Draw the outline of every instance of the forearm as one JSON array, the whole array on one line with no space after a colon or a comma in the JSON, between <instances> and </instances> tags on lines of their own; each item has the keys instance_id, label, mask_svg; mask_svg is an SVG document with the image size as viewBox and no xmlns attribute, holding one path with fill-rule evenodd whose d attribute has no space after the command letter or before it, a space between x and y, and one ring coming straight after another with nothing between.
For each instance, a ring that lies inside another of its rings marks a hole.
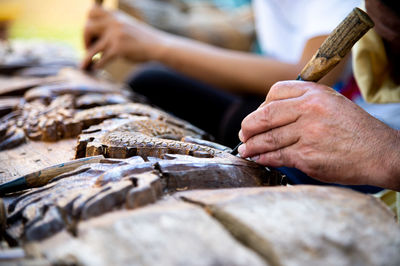
<instances>
[{"instance_id":1,"label":"forearm","mask_svg":"<svg viewBox=\"0 0 400 266\"><path fill-rule=\"evenodd\" d=\"M248 53L229 50L219 48L193 40L163 32L126 15L121 12L111 13L99 7L94 7L89 14L89 20L85 28L84 37L85 43L88 50L86 55L82 62L81 67L85 69L91 65L93 56L99 53L103 55L92 67L101 68L108 62L117 57L123 57L133 62L139 62L158 61L186 75L232 92L256 94L265 96L274 82L282 80L291 80L295 79L303 67L322 43L326 36L318 36L308 40L298 61L293 63L288 63ZM338 74L333 74L332 83L336 80ZM92 43L93 38L97 38L96 43Z\"/></svg>"},{"instance_id":2,"label":"forearm","mask_svg":"<svg viewBox=\"0 0 400 266\"><path fill-rule=\"evenodd\" d=\"M205 44L179 37L173 37L173 39L161 47L156 60L178 71L192 77L229 91L236 92L254 93L265 96L270 86L280 80L291 79L295 79L302 67L297 64L289 64L263 57L246 53L222 49Z\"/></svg>"}]
</instances>

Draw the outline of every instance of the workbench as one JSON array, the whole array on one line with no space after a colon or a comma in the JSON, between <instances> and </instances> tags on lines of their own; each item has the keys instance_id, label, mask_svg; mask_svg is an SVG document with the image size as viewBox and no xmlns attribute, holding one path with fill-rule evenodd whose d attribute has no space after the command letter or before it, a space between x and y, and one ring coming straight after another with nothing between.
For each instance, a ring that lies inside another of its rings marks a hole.
<instances>
[{"instance_id":1,"label":"workbench","mask_svg":"<svg viewBox=\"0 0 400 266\"><path fill-rule=\"evenodd\" d=\"M178 146L169 146L169 150L175 152L155 155L148 150L141 150L137 145L134 156L130 152L114 153L100 149L93 154L87 148L85 156L103 154L107 159L54 177L49 183L15 193L8 194L2 198L7 212L1 221L3 238L0 249L0 264L13 265L46 265L61 264L86 265L326 265L400 265L400 226L396 222L393 213L377 198L347 189L323 186L287 186L281 176L251 162L231 155L224 151L202 146L199 153L178 154L185 147L200 149L196 144L183 145L180 141ZM0 151L0 182L4 183L26 174L75 159L77 155L76 149L82 135L90 135L112 127L117 123L147 121L149 117L129 118L115 116L102 121L96 121L77 136L49 141L32 139L27 135L24 143ZM188 123L176 119L158 109L154 114L162 119L156 121L168 123L173 120L182 129L199 133ZM179 142L159 140L168 146ZM155 142L151 148L165 151ZM113 157L113 154L123 154L125 158ZM142 106L140 110L153 111ZM130 142L126 142L125 149L130 147ZM147 156L140 156L141 152L147 152Z\"/></svg>"}]
</instances>

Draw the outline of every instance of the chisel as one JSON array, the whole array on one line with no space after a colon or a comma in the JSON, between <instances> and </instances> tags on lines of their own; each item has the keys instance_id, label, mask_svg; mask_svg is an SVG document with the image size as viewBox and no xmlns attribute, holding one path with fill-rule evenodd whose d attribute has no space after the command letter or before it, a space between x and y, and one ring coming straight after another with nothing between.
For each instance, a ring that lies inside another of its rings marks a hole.
<instances>
[{"instance_id":1,"label":"chisel","mask_svg":"<svg viewBox=\"0 0 400 266\"><path fill-rule=\"evenodd\" d=\"M350 51L353 46L368 30L374 26L374 23L368 15L362 10L358 8L354 8L350 14L334 29L304 68L296 80L317 82L339 63ZM240 142L232 151L231 154L236 155L238 152L238 147L244 143Z\"/></svg>"},{"instance_id":2,"label":"chisel","mask_svg":"<svg viewBox=\"0 0 400 266\"><path fill-rule=\"evenodd\" d=\"M0 196L10 193L36 187L44 186L53 178L59 175L73 170L83 165L94 163L98 163L105 158L102 154L98 156L95 156L78 159L48 167L43 169L20 177L8 182L4 183L0 185Z\"/></svg>"}]
</instances>

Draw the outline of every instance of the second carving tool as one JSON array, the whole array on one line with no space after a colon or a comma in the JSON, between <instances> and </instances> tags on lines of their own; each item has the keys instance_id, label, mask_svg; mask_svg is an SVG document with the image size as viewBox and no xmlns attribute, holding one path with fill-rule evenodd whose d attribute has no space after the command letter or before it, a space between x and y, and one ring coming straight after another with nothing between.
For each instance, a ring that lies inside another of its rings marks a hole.
<instances>
[{"instance_id":1,"label":"second carving tool","mask_svg":"<svg viewBox=\"0 0 400 266\"><path fill-rule=\"evenodd\" d=\"M41 170L23 176L2 184L0 186L0 196L10 193L20 191L31 188L43 186L50 182L52 178L64 173L71 171L83 165L94 163L98 163L105 158L102 154L97 156L87 157L63 163L48 167Z\"/></svg>"},{"instance_id":2,"label":"second carving tool","mask_svg":"<svg viewBox=\"0 0 400 266\"><path fill-rule=\"evenodd\" d=\"M365 12L358 8L354 8L350 14L337 26L322 44L321 46L315 54L303 69L296 80L317 82L339 63L350 51L353 46L368 30L374 26L374 22L371 19ZM232 151L230 154L237 155L239 146L243 144L241 141Z\"/></svg>"}]
</instances>

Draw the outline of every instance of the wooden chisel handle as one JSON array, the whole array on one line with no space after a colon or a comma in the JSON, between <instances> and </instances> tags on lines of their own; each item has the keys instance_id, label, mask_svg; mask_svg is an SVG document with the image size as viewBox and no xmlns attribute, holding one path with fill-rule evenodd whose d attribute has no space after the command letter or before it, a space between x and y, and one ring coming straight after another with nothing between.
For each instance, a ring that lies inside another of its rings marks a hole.
<instances>
[{"instance_id":1,"label":"wooden chisel handle","mask_svg":"<svg viewBox=\"0 0 400 266\"><path fill-rule=\"evenodd\" d=\"M346 56L353 46L368 30L374 26L374 23L371 19L365 12L358 8L354 8L352 12L336 27L323 43L316 53L301 72L298 79L316 82L324 76L342 60Z\"/></svg>"},{"instance_id":2,"label":"wooden chisel handle","mask_svg":"<svg viewBox=\"0 0 400 266\"><path fill-rule=\"evenodd\" d=\"M101 162L104 158L103 154L98 156L95 156L83 158L63 163L48 167L43 169L20 177L6 183L0 184L0 196L10 193L20 191L31 188L43 186L49 182L55 177L59 175L73 170L81 166L88 164Z\"/></svg>"},{"instance_id":3,"label":"wooden chisel handle","mask_svg":"<svg viewBox=\"0 0 400 266\"><path fill-rule=\"evenodd\" d=\"M71 171L83 165L94 163L98 163L105 158L102 154L98 156L95 156L83 158L63 163L45 168L39 171L28 174L22 177L26 180L28 187L37 187L45 185L54 177L60 174Z\"/></svg>"}]
</instances>

